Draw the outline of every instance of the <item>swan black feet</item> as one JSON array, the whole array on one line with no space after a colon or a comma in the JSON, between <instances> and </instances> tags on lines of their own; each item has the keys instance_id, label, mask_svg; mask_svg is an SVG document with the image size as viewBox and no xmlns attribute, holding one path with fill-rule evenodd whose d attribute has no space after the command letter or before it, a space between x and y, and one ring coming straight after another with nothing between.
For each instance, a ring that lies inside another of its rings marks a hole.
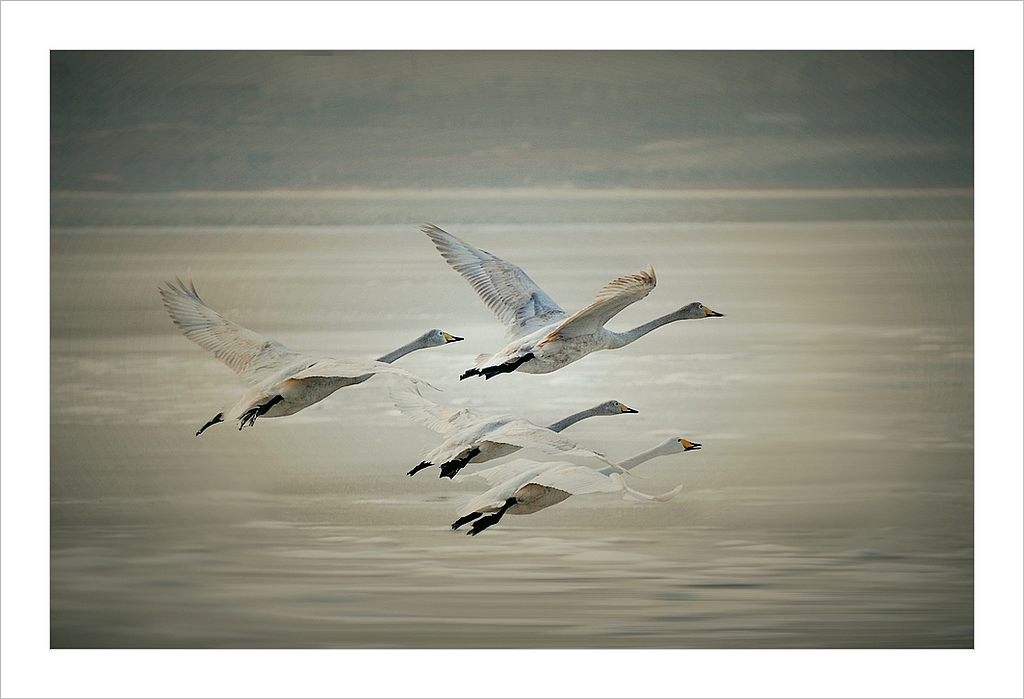
<instances>
[{"instance_id":1,"label":"swan black feet","mask_svg":"<svg viewBox=\"0 0 1024 699\"><path fill-rule=\"evenodd\" d=\"M255 420L269 411L274 405L283 400L282 395L277 395L262 405L259 405L243 413L239 420L239 425L238 429L241 430L245 427L250 427L254 426Z\"/></svg>"},{"instance_id":2,"label":"swan black feet","mask_svg":"<svg viewBox=\"0 0 1024 699\"><path fill-rule=\"evenodd\" d=\"M259 406L258 406L247 411L240 417L238 428L240 432L245 427L250 427L254 426L255 419L259 414Z\"/></svg>"},{"instance_id":3,"label":"swan black feet","mask_svg":"<svg viewBox=\"0 0 1024 699\"><path fill-rule=\"evenodd\" d=\"M216 415L196 432L196 436L201 435L205 430L211 426L224 421L223 418L223 412Z\"/></svg>"},{"instance_id":4,"label":"swan black feet","mask_svg":"<svg viewBox=\"0 0 1024 699\"><path fill-rule=\"evenodd\" d=\"M475 457L480 454L480 448L474 447L468 451L464 457L454 459L440 466L440 478L446 477L451 479Z\"/></svg>"},{"instance_id":5,"label":"swan black feet","mask_svg":"<svg viewBox=\"0 0 1024 699\"><path fill-rule=\"evenodd\" d=\"M481 512L474 512L460 518L454 522L451 526L452 530L456 530L461 526L482 516L484 514Z\"/></svg>"},{"instance_id":6,"label":"swan black feet","mask_svg":"<svg viewBox=\"0 0 1024 699\"><path fill-rule=\"evenodd\" d=\"M515 497L510 497L505 502L499 511L485 517L481 517L475 521L471 530L467 534L473 536L498 522L508 509L515 505L517 501Z\"/></svg>"},{"instance_id":7,"label":"swan black feet","mask_svg":"<svg viewBox=\"0 0 1024 699\"><path fill-rule=\"evenodd\" d=\"M432 465L429 461L423 461L407 473L408 476L412 476L418 472Z\"/></svg>"},{"instance_id":8,"label":"swan black feet","mask_svg":"<svg viewBox=\"0 0 1024 699\"><path fill-rule=\"evenodd\" d=\"M469 370L465 372L460 376L460 381L472 376L480 375L484 376L486 380L503 373L510 373L526 362L534 358L534 354L531 352L503 364L491 367L485 367L481 369L475 368Z\"/></svg>"}]
</instances>

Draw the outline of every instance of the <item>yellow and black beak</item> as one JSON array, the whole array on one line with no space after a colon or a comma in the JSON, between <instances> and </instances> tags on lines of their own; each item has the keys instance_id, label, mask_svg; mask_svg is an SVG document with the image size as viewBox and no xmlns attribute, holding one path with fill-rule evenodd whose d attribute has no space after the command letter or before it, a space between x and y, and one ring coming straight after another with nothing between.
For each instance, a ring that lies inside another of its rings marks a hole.
<instances>
[{"instance_id":1,"label":"yellow and black beak","mask_svg":"<svg viewBox=\"0 0 1024 699\"><path fill-rule=\"evenodd\" d=\"M631 408L619 402L619 408L622 413L637 413L640 411Z\"/></svg>"},{"instance_id":2,"label":"yellow and black beak","mask_svg":"<svg viewBox=\"0 0 1024 699\"><path fill-rule=\"evenodd\" d=\"M702 310L706 313L706 317L722 317L725 315L712 310L706 306L702 306Z\"/></svg>"},{"instance_id":3,"label":"yellow and black beak","mask_svg":"<svg viewBox=\"0 0 1024 699\"><path fill-rule=\"evenodd\" d=\"M464 340L464 338L455 336L445 332L441 332L446 342L449 343L456 342Z\"/></svg>"},{"instance_id":4,"label":"yellow and black beak","mask_svg":"<svg viewBox=\"0 0 1024 699\"><path fill-rule=\"evenodd\" d=\"M699 450L702 445L698 443L694 443L682 438L678 441L684 446L684 451Z\"/></svg>"}]
</instances>

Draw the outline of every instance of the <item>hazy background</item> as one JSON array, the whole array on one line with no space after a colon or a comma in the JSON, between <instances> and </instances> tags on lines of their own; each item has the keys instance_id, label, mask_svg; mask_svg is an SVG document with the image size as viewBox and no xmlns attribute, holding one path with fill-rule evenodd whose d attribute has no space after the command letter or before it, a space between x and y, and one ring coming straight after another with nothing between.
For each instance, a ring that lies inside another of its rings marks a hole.
<instances>
[{"instance_id":1,"label":"hazy background","mask_svg":"<svg viewBox=\"0 0 1024 699\"><path fill-rule=\"evenodd\" d=\"M51 53L51 644L55 647L973 647L973 361L973 58L970 52L339 52ZM241 433L223 425L196 439L193 432L242 388L232 373L180 335L160 305L156 285L191 268L203 298L228 317L297 348L344 356L375 357L436 326L468 338L465 343L405 357L402 365L445 388L445 400L547 422L611 397L642 412L571 428L579 440L620 460L677 433L705 444L702 452L646 464L635 487L652 493L687 484L676 501L645 508L604 496L577 498L531 517L509 517L477 538L447 532L458 497L480 488L404 475L435 437L397 414L377 380L342 392L312 409ZM669 326L618 352L600 353L549 376L512 375L484 383L454 380L477 353L499 348L503 329L414 226L428 219L520 265L571 313L611 278L655 264L660 286L610 325L618 331L697 299L728 315L720 320Z\"/></svg>"},{"instance_id":2,"label":"hazy background","mask_svg":"<svg viewBox=\"0 0 1024 699\"><path fill-rule=\"evenodd\" d=\"M586 191L639 187L655 197L658 190L732 190L731 196L668 204L639 197L593 197L582 212L576 206L465 202L432 213L449 221L740 220L862 217L865 210L844 199L798 213L786 203L762 202L752 213L740 189L856 188L860 189L972 187L973 181L973 55L969 52L328 52L56 52L51 53L51 215L54 225L117 224L317 224L419 221L423 207L409 204L406 189L526 191L533 196L585 196ZM949 217L943 201L914 199L901 210L880 192L866 203L869 217ZM217 192L183 206L170 193L185 191ZM230 192L290 191L241 199Z\"/></svg>"}]
</instances>

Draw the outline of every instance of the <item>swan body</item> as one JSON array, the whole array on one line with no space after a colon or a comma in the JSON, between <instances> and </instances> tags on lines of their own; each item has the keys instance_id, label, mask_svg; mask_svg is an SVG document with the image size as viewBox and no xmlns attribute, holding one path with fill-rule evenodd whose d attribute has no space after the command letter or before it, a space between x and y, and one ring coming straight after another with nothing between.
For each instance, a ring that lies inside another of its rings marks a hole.
<instances>
[{"instance_id":1,"label":"swan body","mask_svg":"<svg viewBox=\"0 0 1024 699\"><path fill-rule=\"evenodd\" d=\"M667 501L680 492L682 485L662 495L650 495L628 488L620 474L655 457L701 449L701 445L681 438L672 438L651 449L612 466L597 470L564 462L539 462L522 459L461 476L459 480L479 476L494 487L472 499L458 511L459 517L451 526L453 530L469 522L474 522L469 534L474 535L495 524L506 514L525 515L534 513L563 501L573 495L601 492L621 492L625 499L653 501Z\"/></svg>"},{"instance_id":2,"label":"swan body","mask_svg":"<svg viewBox=\"0 0 1024 699\"><path fill-rule=\"evenodd\" d=\"M300 353L225 318L207 306L199 296L190 277L187 285L177 278L159 290L164 304L173 321L189 339L195 342L237 373L251 386L233 407L217 414L197 432L197 436L211 426L227 419L238 420L239 429L253 426L257 418L291 415L322 400L341 388L364 382L378 373L401 378L414 384L427 383L405 370L391 366L390 362L415 350L447 344L463 339L435 329L424 334L412 342L382 357L377 361L333 358Z\"/></svg>"},{"instance_id":3,"label":"swan body","mask_svg":"<svg viewBox=\"0 0 1024 699\"><path fill-rule=\"evenodd\" d=\"M475 367L463 373L461 379L479 375L489 379L499 374L515 371L536 374L553 372L595 351L621 348L657 328L674 321L723 316L698 302L690 303L676 311L620 334L603 327L609 320L628 306L646 297L656 285L656 277L652 266L638 273L617 278L602 288L591 305L572 315L567 314L520 268L470 244L431 224L424 224L420 228L433 242L444 259L467 280L489 308L506 327L507 346L497 353L478 357Z\"/></svg>"},{"instance_id":4,"label":"swan body","mask_svg":"<svg viewBox=\"0 0 1024 699\"><path fill-rule=\"evenodd\" d=\"M459 408L439 405L423 397L414 386L407 384L390 386L391 398L396 407L409 418L443 434L445 438L442 444L426 452L421 463L407 473L411 476L419 471L434 465L440 467L440 477L452 477L470 463L480 463L509 455L523 448L534 448L550 454L598 458L612 469L616 468L604 456L558 434L567 427L587 417L639 412L617 401L609 401L569 416L547 427L537 425L524 418L512 414L489 416L468 408Z\"/></svg>"}]
</instances>

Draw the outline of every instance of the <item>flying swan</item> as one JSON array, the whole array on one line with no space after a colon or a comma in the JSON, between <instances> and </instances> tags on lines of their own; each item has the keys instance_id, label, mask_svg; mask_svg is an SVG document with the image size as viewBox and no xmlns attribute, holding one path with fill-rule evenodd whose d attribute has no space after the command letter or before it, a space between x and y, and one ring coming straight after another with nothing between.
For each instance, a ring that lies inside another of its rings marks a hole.
<instances>
[{"instance_id":1,"label":"flying swan","mask_svg":"<svg viewBox=\"0 0 1024 699\"><path fill-rule=\"evenodd\" d=\"M187 286L179 277L159 290L168 313L186 337L208 351L243 378L251 387L232 408L218 413L196 432L196 437L213 425L224 421L225 417L238 421L238 430L253 426L257 418L291 415L324 399L340 388L364 382L377 373L400 377L415 384L429 384L403 369L391 366L391 362L415 350L443 345L464 339L436 329L430 330L415 340L376 360L340 359L298 353L275 341L267 339L252 331L225 318L207 306L198 295L190 274Z\"/></svg>"},{"instance_id":2,"label":"flying swan","mask_svg":"<svg viewBox=\"0 0 1024 699\"><path fill-rule=\"evenodd\" d=\"M475 522L468 534L474 535L495 524L506 514L528 515L561 502L573 495L601 492L622 492L624 499L655 501L667 501L680 492L683 485L661 495L648 495L629 488L615 468L624 472L655 457L700 449L701 445L682 438L671 438L654 448L620 462L615 466L597 470L564 462L541 463L524 459L517 459L508 463L460 476L458 480L476 477L482 478L495 487L472 499L458 511L459 517L450 527L454 530L469 522Z\"/></svg>"},{"instance_id":3,"label":"flying swan","mask_svg":"<svg viewBox=\"0 0 1024 699\"><path fill-rule=\"evenodd\" d=\"M616 279L602 288L591 305L570 316L564 311L518 267L474 246L431 224L424 224L420 228L433 242L446 261L467 280L489 308L506 327L507 346L496 354L478 356L475 367L463 373L459 379L480 375L489 379L499 374L517 371L536 374L553 372L597 350L621 348L664 324L681 320L723 316L698 302L693 302L676 311L622 333L617 333L604 328L605 323L628 306L646 297L657 284L653 268Z\"/></svg>"},{"instance_id":4,"label":"flying swan","mask_svg":"<svg viewBox=\"0 0 1024 699\"><path fill-rule=\"evenodd\" d=\"M473 409L439 405L423 397L412 384L394 384L388 388L393 402L406 417L444 435L445 439L441 445L426 451L421 462L406 474L411 476L421 470L435 465L440 467L440 477L452 477L470 463L478 463L506 456L522 448L534 448L549 454L597 458L614 470L615 466L602 455L557 434L569 426L588 417L639 412L617 401L608 401L592 408L569 416L547 427L537 425L524 418L514 415L485 415Z\"/></svg>"}]
</instances>

